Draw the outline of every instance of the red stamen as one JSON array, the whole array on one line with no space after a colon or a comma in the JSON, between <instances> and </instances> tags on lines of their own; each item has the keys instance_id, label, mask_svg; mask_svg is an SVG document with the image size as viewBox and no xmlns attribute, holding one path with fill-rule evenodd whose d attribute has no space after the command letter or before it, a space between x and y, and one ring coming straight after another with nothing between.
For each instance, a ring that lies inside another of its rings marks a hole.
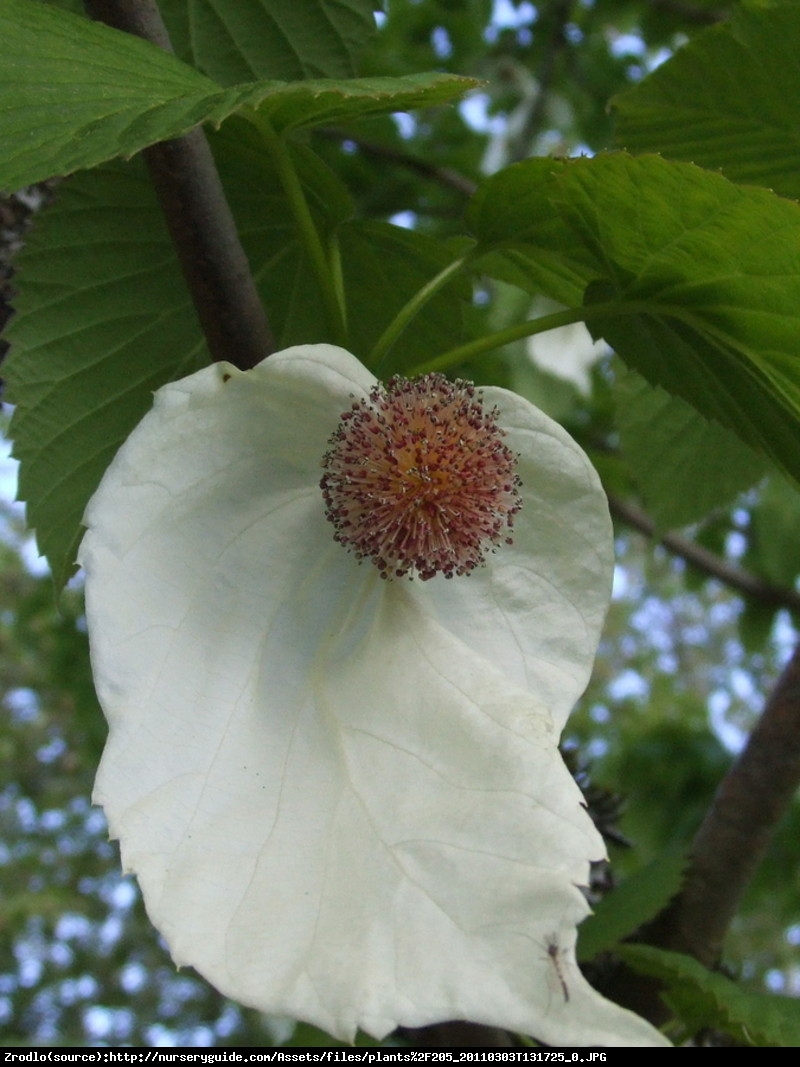
<instances>
[{"instance_id":1,"label":"red stamen","mask_svg":"<svg viewBox=\"0 0 800 1067\"><path fill-rule=\"evenodd\" d=\"M345 412L323 459L324 475L321 482L327 517L336 528L334 538L361 559L369 558L386 578L418 575L423 581L441 573L447 578L468 573L485 561L486 552L511 539L506 535L521 505L515 455L503 444L504 431L497 425L497 410L487 411L471 382L451 382L437 373L412 380L396 377Z\"/></svg>"}]
</instances>

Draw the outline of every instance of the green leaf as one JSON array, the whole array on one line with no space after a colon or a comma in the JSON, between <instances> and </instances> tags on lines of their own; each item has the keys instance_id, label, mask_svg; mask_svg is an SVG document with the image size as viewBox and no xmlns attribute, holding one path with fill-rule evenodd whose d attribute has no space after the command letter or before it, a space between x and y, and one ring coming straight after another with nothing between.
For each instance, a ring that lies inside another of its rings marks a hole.
<instances>
[{"instance_id":1,"label":"green leaf","mask_svg":"<svg viewBox=\"0 0 800 1067\"><path fill-rule=\"evenodd\" d=\"M545 293L565 306L580 304L587 283L598 275L595 256L573 239L562 217L549 204L559 196L564 164L552 159L532 159L505 168L480 185L466 211L466 222L488 254L481 259L480 268L492 276L535 293Z\"/></svg>"},{"instance_id":2,"label":"green leaf","mask_svg":"<svg viewBox=\"0 0 800 1067\"><path fill-rule=\"evenodd\" d=\"M752 655L761 655L770 642L777 609L773 606L768 606L751 598L747 597L742 600L742 609L738 619L738 627L739 637L745 650Z\"/></svg>"},{"instance_id":3,"label":"green leaf","mask_svg":"<svg viewBox=\"0 0 800 1067\"><path fill-rule=\"evenodd\" d=\"M644 945L626 945L618 951L628 964L638 971L656 977L668 984L669 992L664 997L692 1034L706 1027L721 1030L747 1045L761 1047L797 1047L800 1043L800 1000L747 992L722 975L708 970L691 957Z\"/></svg>"},{"instance_id":4,"label":"green leaf","mask_svg":"<svg viewBox=\"0 0 800 1067\"><path fill-rule=\"evenodd\" d=\"M31 232L18 261L20 296L9 336L12 346L6 367L11 398L17 406L10 429L15 440L14 454L20 461L19 498L28 501L28 522L35 529L40 552L48 558L57 588L73 573L83 509L118 447L150 405L153 391L165 382L195 370L209 359L153 193L138 168L118 166L75 179Z\"/></svg>"},{"instance_id":5,"label":"green leaf","mask_svg":"<svg viewBox=\"0 0 800 1067\"><path fill-rule=\"evenodd\" d=\"M587 961L616 947L620 942L658 914L679 890L687 859L686 854L668 852L627 878L595 906L594 911L580 926L577 953L579 961Z\"/></svg>"},{"instance_id":6,"label":"green leaf","mask_svg":"<svg viewBox=\"0 0 800 1067\"><path fill-rule=\"evenodd\" d=\"M356 58L376 32L372 0L191 0L159 0L175 50L181 57L220 83L226 85L262 79L344 78L354 75Z\"/></svg>"},{"instance_id":7,"label":"green leaf","mask_svg":"<svg viewBox=\"0 0 800 1067\"><path fill-rule=\"evenodd\" d=\"M680 396L708 418L715 419L774 460L797 480L800 474L800 206L761 189L740 187L689 164L669 163L657 157L633 158L621 153L562 162L535 160L520 164L484 184L467 217L485 252L523 248L531 264L541 252L551 277L559 255L564 271L592 282L586 288L584 317L593 333L603 337L648 380ZM536 281L545 288L549 274L540 271ZM552 284L548 295L563 300Z\"/></svg>"},{"instance_id":8,"label":"green leaf","mask_svg":"<svg viewBox=\"0 0 800 1067\"><path fill-rule=\"evenodd\" d=\"M345 81L308 81L300 83L279 84L259 89L259 113L267 117L275 128L282 133L383 113L412 110L423 107L446 104L477 85L474 79L435 73L422 73L393 78L368 78Z\"/></svg>"},{"instance_id":9,"label":"green leaf","mask_svg":"<svg viewBox=\"0 0 800 1067\"><path fill-rule=\"evenodd\" d=\"M237 222L238 230L265 305L279 348L301 341L306 343L329 340L329 325L316 276L308 260L281 182L259 130L243 119L235 116L210 138L227 196ZM346 189L312 151L302 144L291 144L290 154L304 190L316 229L327 236L353 214L353 206Z\"/></svg>"},{"instance_id":10,"label":"green leaf","mask_svg":"<svg viewBox=\"0 0 800 1067\"><path fill-rule=\"evenodd\" d=\"M776 192L794 198L800 197L800 67L796 61L800 34L800 6L793 0L784 3L738 5L731 19L700 34L635 88L615 97L612 102L617 118L616 143L634 152L657 151L670 158L687 161L723 171L731 180L768 186Z\"/></svg>"},{"instance_id":11,"label":"green leaf","mask_svg":"<svg viewBox=\"0 0 800 1067\"><path fill-rule=\"evenodd\" d=\"M697 522L718 507L729 504L736 495L750 487L765 474L768 464L735 435L718 423L709 421L682 399L651 385L636 372L621 367L616 383L617 421L623 451L634 474L640 494L659 530L663 531Z\"/></svg>"},{"instance_id":12,"label":"green leaf","mask_svg":"<svg viewBox=\"0 0 800 1067\"><path fill-rule=\"evenodd\" d=\"M291 83L272 81L224 89L172 55L140 39L42 4L0 0L0 35L4 43L0 67L0 137L6 149L0 162L0 187L14 189L56 175L65 175L121 155L128 157L155 142L178 136L201 122L217 124L242 107L257 107L282 132L365 114L403 110L450 100L475 84L469 79L437 74L413 75L405 78Z\"/></svg>"},{"instance_id":13,"label":"green leaf","mask_svg":"<svg viewBox=\"0 0 800 1067\"><path fill-rule=\"evenodd\" d=\"M379 6L371 0L159 0L158 4L176 55L223 86L264 79L346 78L355 75L358 55L375 35L376 27L373 9ZM82 0L45 0L49 4L85 17Z\"/></svg>"},{"instance_id":14,"label":"green leaf","mask_svg":"<svg viewBox=\"0 0 800 1067\"><path fill-rule=\"evenodd\" d=\"M39 3L0 0L0 31L4 44L0 68L0 136L6 148L0 168L0 185L12 188L55 174L63 174L120 154L129 154L155 140L174 135L211 116L223 98L231 95L169 54L140 39Z\"/></svg>"}]
</instances>

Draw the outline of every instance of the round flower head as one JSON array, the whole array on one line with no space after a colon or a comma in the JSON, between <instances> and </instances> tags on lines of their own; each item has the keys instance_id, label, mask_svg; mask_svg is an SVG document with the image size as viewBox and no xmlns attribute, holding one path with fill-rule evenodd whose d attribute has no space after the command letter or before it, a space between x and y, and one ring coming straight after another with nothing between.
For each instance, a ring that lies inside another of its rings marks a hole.
<instances>
[{"instance_id":1,"label":"round flower head","mask_svg":"<svg viewBox=\"0 0 800 1067\"><path fill-rule=\"evenodd\" d=\"M447 578L468 573L484 561L486 549L512 540L506 535L520 506L515 457L503 442L504 433L497 425L497 410L486 411L472 384L462 381L452 383L437 373L412 381L394 376L384 389L377 385L344 415L323 461L326 473L321 482L328 518L336 529L335 540L353 549L357 558L369 557L384 577L401 577L414 570L423 581L441 573Z\"/></svg>"},{"instance_id":2,"label":"round flower head","mask_svg":"<svg viewBox=\"0 0 800 1067\"><path fill-rule=\"evenodd\" d=\"M481 400L469 386L434 377L379 386L371 374L342 349L317 344L279 352L248 373L219 363L158 391L154 406L118 453L88 508L82 552L95 684L111 728L94 789L127 866L139 878L148 912L179 964L192 964L224 993L260 1010L306 1020L347 1041L360 1029L380 1038L395 1028L463 1018L533 1034L550 1045L665 1045L651 1026L600 997L582 977L574 958L576 925L588 910L578 887L604 849L557 750L558 733L588 678L609 594L612 560L609 515L596 475L578 446L546 416L514 394L487 387Z\"/></svg>"}]
</instances>

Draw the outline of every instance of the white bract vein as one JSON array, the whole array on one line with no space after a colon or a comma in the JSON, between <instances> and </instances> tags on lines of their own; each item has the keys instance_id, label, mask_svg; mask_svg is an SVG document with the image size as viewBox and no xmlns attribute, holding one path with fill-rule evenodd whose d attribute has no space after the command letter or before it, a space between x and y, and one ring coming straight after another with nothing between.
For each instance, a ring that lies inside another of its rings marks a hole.
<instances>
[{"instance_id":1,"label":"white bract vein","mask_svg":"<svg viewBox=\"0 0 800 1067\"><path fill-rule=\"evenodd\" d=\"M330 345L289 348L246 373L219 363L160 390L149 413L117 455L88 509L82 551L95 683L111 729L94 789L128 869L138 875L150 916L179 964L192 964L224 993L264 1011L304 1019L347 1041L359 1027L378 1039L395 1028L461 1018L533 1034L549 1044L643 1046L667 1043L650 1025L600 997L581 977L574 959L575 928L588 909L578 888L604 849L555 746L565 718L586 684L609 596L613 552L605 498L586 456L561 428L518 396L492 387L483 391L520 460L522 507L514 522L514 539L466 577L386 580L335 542L320 490L321 459L343 412L369 393L375 380L351 355Z\"/></svg>"}]
</instances>

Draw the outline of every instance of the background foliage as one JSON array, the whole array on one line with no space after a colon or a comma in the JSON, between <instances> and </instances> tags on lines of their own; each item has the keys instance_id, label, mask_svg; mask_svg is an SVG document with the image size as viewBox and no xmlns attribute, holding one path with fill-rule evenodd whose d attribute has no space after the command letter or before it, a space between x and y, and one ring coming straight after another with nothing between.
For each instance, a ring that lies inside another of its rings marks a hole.
<instances>
[{"instance_id":1,"label":"background foliage","mask_svg":"<svg viewBox=\"0 0 800 1067\"><path fill-rule=\"evenodd\" d=\"M626 925L612 914L585 936L606 949L659 909L677 885L679 860L796 641L800 428L797 87L800 12L795 4L660 0L394 0L374 23L371 2L161 2L177 56L197 69L158 55L147 82L141 76L142 42L120 39L107 82L92 68L68 105L62 99L93 39L107 48L105 28L79 22L52 36L49 7L83 10L78 3L1 0L8 47L0 68L0 136L19 145L18 105L41 108L38 137L0 166L0 183L9 188L72 172L29 231L16 267L10 375L21 494L58 584L70 578L84 505L117 447L146 409L153 389L204 364L208 353L141 162L117 160L208 118L217 163L279 345L338 338L381 372L413 369L443 354L459 374L515 388L561 421L588 451L603 477L617 521L617 588L593 680L563 739L612 850L612 867L596 872L596 896L630 875ZM91 685L78 582L54 604L50 578L31 574L21 559L17 512L5 507L0 612L3 693L0 876L0 1017L8 1044L329 1044L329 1038L228 1004L192 972L175 973L88 797L106 730ZM744 992L798 995L798 811L795 803L748 893L726 942L726 963ZM758 1044L798 1044L796 1002L765 1023L756 1000L738 1008L681 964L649 962L674 979L673 999L691 1030L711 1026ZM287 131L283 148L300 179L315 229L335 255L348 299L347 322L337 322L299 227L272 137ZM564 305L576 304L603 343L591 364L578 363L582 342L562 340L555 369L519 323ZM383 330L414 294L458 256L481 252L472 274L440 288L393 347L381 346ZM4 205L4 236L13 247L27 226L27 208L11 198ZM707 1011L690 1021L684 1005L701 986ZM501 330L505 344L484 352L479 339ZM633 153L567 163L617 146ZM648 864L666 855L672 874Z\"/></svg>"}]
</instances>

